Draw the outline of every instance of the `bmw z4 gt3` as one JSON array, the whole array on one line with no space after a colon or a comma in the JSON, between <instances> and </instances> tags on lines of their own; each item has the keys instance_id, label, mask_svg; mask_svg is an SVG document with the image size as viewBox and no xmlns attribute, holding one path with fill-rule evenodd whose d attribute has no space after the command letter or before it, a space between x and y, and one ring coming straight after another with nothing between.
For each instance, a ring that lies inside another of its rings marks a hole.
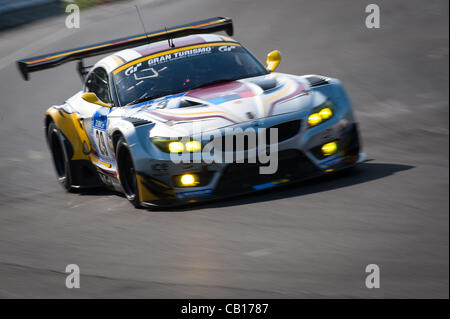
<instances>
[{"instance_id":1,"label":"bmw z4 gt3","mask_svg":"<svg viewBox=\"0 0 450 319\"><path fill-rule=\"evenodd\" d=\"M350 102L339 80L319 75L293 75L274 72L281 59L279 51L269 53L265 67L242 45L229 37L213 34L221 30L233 35L232 19L219 17L158 31L18 61L19 70L27 81L30 72L51 68L78 59L78 70L83 80L83 89L71 97L63 104L50 107L45 114L45 132L59 181L66 190L70 191L83 188L106 187L122 192L134 206L164 206L196 202L256 191L318 176L353 166L363 160L357 127ZM89 67L84 66L82 59L106 53L112 53Z\"/></svg>"}]
</instances>

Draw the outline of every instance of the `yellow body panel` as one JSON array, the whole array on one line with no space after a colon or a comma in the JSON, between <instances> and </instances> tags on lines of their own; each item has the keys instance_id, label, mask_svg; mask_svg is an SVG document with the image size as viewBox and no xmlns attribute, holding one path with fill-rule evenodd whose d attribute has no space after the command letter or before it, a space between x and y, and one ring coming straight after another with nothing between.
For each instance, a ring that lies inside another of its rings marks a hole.
<instances>
[{"instance_id":1,"label":"yellow body panel","mask_svg":"<svg viewBox=\"0 0 450 319\"><path fill-rule=\"evenodd\" d=\"M99 163L104 166L110 168L112 167L112 165L108 163L106 163L102 161L97 157L91 154L88 156L91 158L91 162L94 164L95 164L95 162Z\"/></svg>"},{"instance_id":2,"label":"yellow body panel","mask_svg":"<svg viewBox=\"0 0 450 319\"><path fill-rule=\"evenodd\" d=\"M90 160L89 156L83 152L83 144L85 143L87 147L87 153L90 153L91 149L90 142L88 138L83 124L75 113L68 113L61 109L57 109L51 106L46 112L47 115L51 117L54 122L59 129L69 141L71 143L73 150L73 155L71 160Z\"/></svg>"},{"instance_id":3,"label":"yellow body panel","mask_svg":"<svg viewBox=\"0 0 450 319\"><path fill-rule=\"evenodd\" d=\"M141 175L137 174L136 173L137 184L139 196L139 200L142 202L147 202L158 199L158 197L154 195L145 187L144 183L144 179Z\"/></svg>"}]
</instances>

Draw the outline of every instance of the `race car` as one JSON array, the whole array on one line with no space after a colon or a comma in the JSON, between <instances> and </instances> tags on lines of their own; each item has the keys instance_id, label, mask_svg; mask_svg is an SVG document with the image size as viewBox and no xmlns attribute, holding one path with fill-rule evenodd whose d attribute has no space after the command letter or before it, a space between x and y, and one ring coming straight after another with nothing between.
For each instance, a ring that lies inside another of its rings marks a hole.
<instances>
[{"instance_id":1,"label":"race car","mask_svg":"<svg viewBox=\"0 0 450 319\"><path fill-rule=\"evenodd\" d=\"M268 54L265 66L243 45L229 37L233 35L233 24L231 18L217 17L157 31L16 61L23 78L27 81L31 72L52 68L67 62L78 60L77 67L83 83L82 89L63 104L51 106L45 113L45 133L59 182L68 192L89 188L106 187L123 193L135 207L156 207L193 203L262 190L331 173L354 166L364 160L357 126L349 99L339 79L318 75L293 75L274 72L281 60L281 53L276 50ZM84 66L84 58L110 53L92 66ZM215 34L224 30L228 36Z\"/></svg>"}]
</instances>

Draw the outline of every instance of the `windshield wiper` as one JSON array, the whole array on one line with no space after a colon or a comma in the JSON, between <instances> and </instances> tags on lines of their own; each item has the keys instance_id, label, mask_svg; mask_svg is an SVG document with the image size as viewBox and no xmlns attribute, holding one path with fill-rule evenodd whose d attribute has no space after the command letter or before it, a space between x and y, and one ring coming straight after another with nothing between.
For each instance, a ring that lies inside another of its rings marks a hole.
<instances>
[{"instance_id":1,"label":"windshield wiper","mask_svg":"<svg viewBox=\"0 0 450 319\"><path fill-rule=\"evenodd\" d=\"M137 104L153 99L152 97L147 97L143 98L140 98L132 101L124 105L126 106L133 105L133 104Z\"/></svg>"},{"instance_id":2,"label":"windshield wiper","mask_svg":"<svg viewBox=\"0 0 450 319\"><path fill-rule=\"evenodd\" d=\"M173 93L173 91L166 91L152 96L141 97L126 104L125 105L125 106L142 103L151 100L156 99L160 97L176 94L177 93Z\"/></svg>"}]
</instances>

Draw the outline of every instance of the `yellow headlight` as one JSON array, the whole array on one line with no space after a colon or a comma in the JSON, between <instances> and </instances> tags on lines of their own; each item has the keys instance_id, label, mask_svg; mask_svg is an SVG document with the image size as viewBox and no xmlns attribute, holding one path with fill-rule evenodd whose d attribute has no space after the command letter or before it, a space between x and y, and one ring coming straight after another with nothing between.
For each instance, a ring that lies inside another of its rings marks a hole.
<instances>
[{"instance_id":1,"label":"yellow headlight","mask_svg":"<svg viewBox=\"0 0 450 319\"><path fill-rule=\"evenodd\" d=\"M336 153L338 149L338 145L336 141L334 141L323 145L321 149L323 154L323 155L328 156L332 155Z\"/></svg>"},{"instance_id":2,"label":"yellow headlight","mask_svg":"<svg viewBox=\"0 0 450 319\"><path fill-rule=\"evenodd\" d=\"M179 180L182 186L193 186L197 184L198 184L198 180L196 176L197 175L189 174L185 174L181 176L180 180Z\"/></svg>"},{"instance_id":3,"label":"yellow headlight","mask_svg":"<svg viewBox=\"0 0 450 319\"><path fill-rule=\"evenodd\" d=\"M184 150L184 146L183 143L175 141L170 143L168 147L170 152L173 153L179 153L183 151Z\"/></svg>"},{"instance_id":4,"label":"yellow headlight","mask_svg":"<svg viewBox=\"0 0 450 319\"><path fill-rule=\"evenodd\" d=\"M320 113L312 113L308 118L308 123L310 126L314 126L320 124L322 121L322 117L318 114Z\"/></svg>"},{"instance_id":5,"label":"yellow headlight","mask_svg":"<svg viewBox=\"0 0 450 319\"><path fill-rule=\"evenodd\" d=\"M201 143L198 141L188 141L190 142L186 142L185 147L188 152L197 152L201 150Z\"/></svg>"},{"instance_id":6,"label":"yellow headlight","mask_svg":"<svg viewBox=\"0 0 450 319\"><path fill-rule=\"evenodd\" d=\"M321 109L319 113L320 117L324 120L326 120L332 117L333 115L333 110L327 107L322 109Z\"/></svg>"}]
</instances>

